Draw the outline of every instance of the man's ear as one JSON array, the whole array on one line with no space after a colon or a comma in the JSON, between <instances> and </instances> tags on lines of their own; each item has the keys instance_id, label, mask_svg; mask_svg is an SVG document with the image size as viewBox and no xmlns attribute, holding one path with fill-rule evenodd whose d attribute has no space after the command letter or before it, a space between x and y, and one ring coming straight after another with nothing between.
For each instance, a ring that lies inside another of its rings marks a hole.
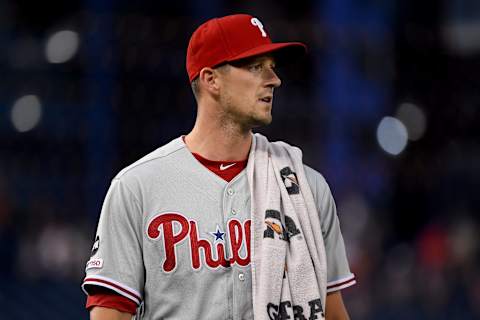
<instances>
[{"instance_id":1,"label":"man's ear","mask_svg":"<svg viewBox=\"0 0 480 320\"><path fill-rule=\"evenodd\" d=\"M207 67L205 67L200 71L199 76L199 81L203 84L201 84L204 89L212 94L217 95L219 91L218 74L214 69Z\"/></svg>"}]
</instances>

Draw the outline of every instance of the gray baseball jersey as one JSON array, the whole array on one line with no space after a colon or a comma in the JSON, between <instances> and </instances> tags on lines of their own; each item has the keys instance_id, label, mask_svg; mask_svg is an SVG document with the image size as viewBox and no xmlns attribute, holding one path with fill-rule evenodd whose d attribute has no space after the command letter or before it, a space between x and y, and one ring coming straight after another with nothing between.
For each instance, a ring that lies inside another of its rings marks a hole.
<instances>
[{"instance_id":1,"label":"gray baseball jersey","mask_svg":"<svg viewBox=\"0 0 480 320\"><path fill-rule=\"evenodd\" d=\"M228 183L206 168L189 152L181 136L124 169L113 180L103 205L91 259L87 262L86 275L82 287L87 294L90 286L101 286L111 289L139 304L137 319L253 319L252 306L250 259L250 194L245 169ZM308 181L314 195L319 213L326 247L328 291L333 291L355 284L354 276L349 269L333 198L325 180L317 171L305 166Z\"/></svg>"}]
</instances>

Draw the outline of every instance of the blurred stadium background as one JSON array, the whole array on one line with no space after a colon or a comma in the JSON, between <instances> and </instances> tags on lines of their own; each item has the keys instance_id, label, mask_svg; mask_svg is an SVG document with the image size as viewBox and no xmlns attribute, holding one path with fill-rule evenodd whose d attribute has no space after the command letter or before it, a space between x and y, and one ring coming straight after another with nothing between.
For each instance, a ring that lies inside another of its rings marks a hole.
<instances>
[{"instance_id":1,"label":"blurred stadium background","mask_svg":"<svg viewBox=\"0 0 480 320\"><path fill-rule=\"evenodd\" d=\"M303 146L306 162L323 173L334 192L351 265L359 283L343 292L352 319L480 319L479 231L480 151L480 2L476 0L414 1L347 0L249 1L230 0L178 1L134 1L92 0L52 1L0 0L0 319L87 319L80 284L93 240L100 207L111 178L124 166L181 134L187 133L193 124L195 107L184 66L187 42L195 26L210 17L245 11L261 18L274 40L300 40L310 45L309 57L281 70L283 83L275 100L273 125L260 130L273 138Z\"/></svg>"}]
</instances>

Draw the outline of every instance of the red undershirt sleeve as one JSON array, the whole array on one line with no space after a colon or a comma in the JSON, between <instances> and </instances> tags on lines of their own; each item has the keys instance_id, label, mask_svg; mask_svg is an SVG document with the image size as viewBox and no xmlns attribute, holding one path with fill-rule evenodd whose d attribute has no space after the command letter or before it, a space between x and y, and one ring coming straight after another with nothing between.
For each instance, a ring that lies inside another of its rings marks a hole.
<instances>
[{"instance_id":1,"label":"red undershirt sleeve","mask_svg":"<svg viewBox=\"0 0 480 320\"><path fill-rule=\"evenodd\" d=\"M108 289L100 287L96 287L90 290L90 294L87 296L86 307L89 310L95 306L98 306L108 308L115 309L121 312L126 312L134 315L136 314L137 304L131 300L112 291Z\"/></svg>"}]
</instances>

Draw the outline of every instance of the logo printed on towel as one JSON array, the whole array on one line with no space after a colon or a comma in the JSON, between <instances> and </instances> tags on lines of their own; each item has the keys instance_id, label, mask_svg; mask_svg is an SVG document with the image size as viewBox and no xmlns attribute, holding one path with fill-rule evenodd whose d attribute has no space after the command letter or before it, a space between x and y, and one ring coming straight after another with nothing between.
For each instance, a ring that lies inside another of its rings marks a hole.
<instances>
[{"instance_id":1,"label":"logo printed on towel","mask_svg":"<svg viewBox=\"0 0 480 320\"><path fill-rule=\"evenodd\" d=\"M289 242L292 237L302 234L297 227L293 219L286 215L284 217L285 223L282 223L281 219L281 215L280 211L268 209L265 213L265 223L267 227L264 231L264 238L275 238L275 233L279 239Z\"/></svg>"},{"instance_id":2,"label":"logo printed on towel","mask_svg":"<svg viewBox=\"0 0 480 320\"><path fill-rule=\"evenodd\" d=\"M299 185L297 177L295 172L293 171L292 171L290 167L286 167L280 170L280 174L287 190L288 194L292 195L293 194L299 194Z\"/></svg>"}]
</instances>

